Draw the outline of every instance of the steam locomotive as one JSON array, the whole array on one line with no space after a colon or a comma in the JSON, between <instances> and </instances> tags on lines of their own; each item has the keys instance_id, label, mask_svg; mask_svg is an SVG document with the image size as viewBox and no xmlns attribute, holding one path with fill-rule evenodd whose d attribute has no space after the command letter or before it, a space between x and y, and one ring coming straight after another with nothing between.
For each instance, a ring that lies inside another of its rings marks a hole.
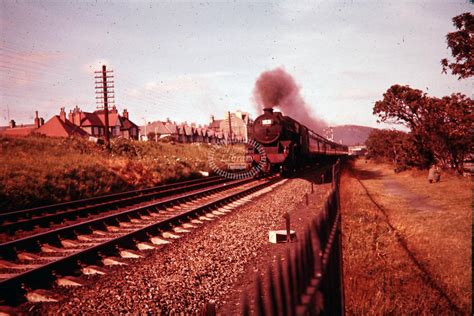
<instances>
[{"instance_id":1,"label":"steam locomotive","mask_svg":"<svg viewBox=\"0 0 474 316\"><path fill-rule=\"evenodd\" d=\"M336 157L348 155L348 147L328 140L290 117L284 115L280 112L274 112L272 108L265 108L263 114L256 118L250 131L249 138L253 138L261 148L255 148L258 146L250 146L248 150L253 166L259 165L263 173L276 171L284 174L294 171L311 162L325 160L331 157Z\"/></svg>"}]
</instances>

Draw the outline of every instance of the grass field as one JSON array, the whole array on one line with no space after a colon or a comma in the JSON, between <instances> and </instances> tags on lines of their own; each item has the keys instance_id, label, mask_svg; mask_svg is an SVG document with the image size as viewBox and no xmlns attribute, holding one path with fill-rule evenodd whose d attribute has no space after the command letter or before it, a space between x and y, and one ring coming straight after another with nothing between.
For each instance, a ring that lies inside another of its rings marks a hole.
<instances>
[{"instance_id":1,"label":"grass field","mask_svg":"<svg viewBox=\"0 0 474 316\"><path fill-rule=\"evenodd\" d=\"M113 139L111 152L106 151L104 147L83 139L34 137L18 138L0 137L0 211L18 209L83 198L131 189L153 186L158 184L200 176L199 171L209 171L208 156L210 145L198 143L194 144L178 144L130 141L123 139Z\"/></svg>"},{"instance_id":2,"label":"grass field","mask_svg":"<svg viewBox=\"0 0 474 316\"><path fill-rule=\"evenodd\" d=\"M467 315L472 313L471 299L472 295L471 273L472 251L472 183L470 178L462 178L448 172L442 174L440 183L429 184L427 180L427 172L414 170L395 174L391 165L360 161L355 162L351 170L346 171L342 179L341 200L343 215L344 269L347 313L351 315L373 314L418 314Z\"/></svg>"}]
</instances>

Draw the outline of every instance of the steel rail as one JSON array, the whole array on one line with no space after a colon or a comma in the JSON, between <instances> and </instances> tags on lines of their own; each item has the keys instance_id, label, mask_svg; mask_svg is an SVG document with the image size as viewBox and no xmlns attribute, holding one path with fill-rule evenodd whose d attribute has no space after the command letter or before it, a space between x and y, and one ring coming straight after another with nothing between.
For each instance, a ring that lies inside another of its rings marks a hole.
<instances>
[{"instance_id":1,"label":"steel rail","mask_svg":"<svg viewBox=\"0 0 474 316\"><path fill-rule=\"evenodd\" d=\"M230 180L219 178L214 180L181 186L169 189L166 189L140 195L111 200L106 202L78 208L74 209L58 210L51 214L43 212L42 216L39 215L31 218L26 218L11 222L0 224L0 233L13 233L19 229L30 230L36 225L43 226L47 226L50 222L60 221L63 219L73 219L79 217L83 214L96 214L109 209L113 208L129 206L151 200L170 196L212 185L223 183Z\"/></svg>"},{"instance_id":2,"label":"steel rail","mask_svg":"<svg viewBox=\"0 0 474 316\"><path fill-rule=\"evenodd\" d=\"M54 280L55 275L66 275L78 269L83 264L88 264L97 262L103 254L115 254L120 247L136 249L136 243L148 240L154 234L162 230L172 227L174 223L178 223L198 217L203 214L208 210L212 210L269 186L281 180L282 179L271 179L263 183L259 183L242 191L231 194L192 209L138 229L134 231L77 252L41 266L17 275L13 277L0 282L0 295L4 302L18 301L19 297L25 294L25 287L34 288L38 288L47 285Z\"/></svg>"},{"instance_id":3,"label":"steel rail","mask_svg":"<svg viewBox=\"0 0 474 316\"><path fill-rule=\"evenodd\" d=\"M176 197L172 197L160 200L147 205L122 211L120 212L92 219L40 233L32 235L0 244L0 257L9 260L15 259L18 251L34 251L39 250L39 244L50 243L57 243L62 238L70 238L77 234L74 232L89 231L95 227L100 229L107 224L113 226L117 225L117 221L129 221L129 217L146 211L151 208L164 208L170 205L178 204L190 199L195 199L207 195L223 191L253 181L253 179L245 179L243 180L237 180L230 183L224 183Z\"/></svg>"},{"instance_id":4,"label":"steel rail","mask_svg":"<svg viewBox=\"0 0 474 316\"><path fill-rule=\"evenodd\" d=\"M9 221L14 221L20 217L26 217L26 218L37 215L41 215L45 213L49 213L60 208L76 208L85 206L89 206L128 197L137 196L148 193L182 187L187 185L191 185L199 183L204 183L222 178L219 176L214 176L203 178L161 185L153 187L110 194L93 197L48 205L26 209L0 213L0 224Z\"/></svg>"}]
</instances>

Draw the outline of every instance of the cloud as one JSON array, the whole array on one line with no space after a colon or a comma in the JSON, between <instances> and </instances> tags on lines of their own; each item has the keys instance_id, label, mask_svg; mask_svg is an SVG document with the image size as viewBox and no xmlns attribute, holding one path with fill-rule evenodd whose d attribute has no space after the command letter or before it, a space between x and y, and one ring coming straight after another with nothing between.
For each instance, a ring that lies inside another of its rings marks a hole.
<instances>
[{"instance_id":1,"label":"cloud","mask_svg":"<svg viewBox=\"0 0 474 316\"><path fill-rule=\"evenodd\" d=\"M202 73L182 75L166 80L153 80L139 86L126 88L122 95L118 96L122 105L123 103L133 105L137 110L138 117L146 116L148 120L159 119L163 119L167 117L177 121L194 121L207 122L209 116L216 108L216 100L219 94L214 87L215 85L212 81L223 76L231 75L230 73L220 72L211 72L207 73ZM120 84L117 80L117 92Z\"/></svg>"},{"instance_id":2,"label":"cloud","mask_svg":"<svg viewBox=\"0 0 474 316\"><path fill-rule=\"evenodd\" d=\"M130 89L128 90L127 95L133 97L145 96L148 95L157 96L165 94L181 95L184 94L193 94L201 92L205 89L205 85L201 82L197 80L187 77L178 77L178 78L166 81L150 81L139 87Z\"/></svg>"},{"instance_id":3,"label":"cloud","mask_svg":"<svg viewBox=\"0 0 474 316\"><path fill-rule=\"evenodd\" d=\"M363 89L359 89L355 88L357 89L346 89L341 91L336 97L337 99L342 100L374 100L374 101L382 97L382 93L379 91Z\"/></svg>"},{"instance_id":4,"label":"cloud","mask_svg":"<svg viewBox=\"0 0 474 316\"><path fill-rule=\"evenodd\" d=\"M180 95L187 94L203 94L211 92L211 87L208 81L220 78L221 77L234 75L233 73L227 72L209 72L207 73L201 73L181 75L169 80L154 81L150 81L144 84L143 86L132 89L131 88L127 94L130 96L139 96L143 94L172 94L179 93Z\"/></svg>"}]
</instances>

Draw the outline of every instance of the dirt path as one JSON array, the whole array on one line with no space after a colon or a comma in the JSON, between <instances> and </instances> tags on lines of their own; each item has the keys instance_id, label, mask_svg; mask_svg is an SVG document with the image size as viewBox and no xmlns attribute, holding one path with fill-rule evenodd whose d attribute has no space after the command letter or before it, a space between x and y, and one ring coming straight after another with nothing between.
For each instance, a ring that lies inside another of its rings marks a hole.
<instances>
[{"instance_id":1,"label":"dirt path","mask_svg":"<svg viewBox=\"0 0 474 316\"><path fill-rule=\"evenodd\" d=\"M373 314L402 313L470 314L472 293L470 268L471 264L471 216L469 202L470 181L447 176L442 184L429 185L423 173L394 174L392 169L385 165L367 164L362 160L355 163L354 170L343 178L341 192L343 212L344 254L347 305L349 314L369 313Z\"/></svg>"}]
</instances>

